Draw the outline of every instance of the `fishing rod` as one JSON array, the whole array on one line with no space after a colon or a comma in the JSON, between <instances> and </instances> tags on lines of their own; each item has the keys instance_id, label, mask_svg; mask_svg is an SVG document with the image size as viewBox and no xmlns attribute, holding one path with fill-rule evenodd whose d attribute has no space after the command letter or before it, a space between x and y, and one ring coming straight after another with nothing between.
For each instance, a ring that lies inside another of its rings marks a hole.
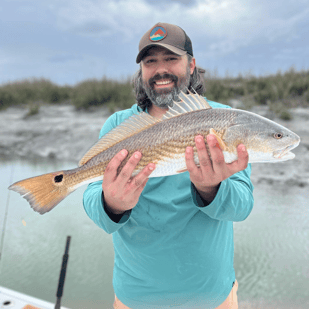
<instances>
[{"instance_id":1,"label":"fishing rod","mask_svg":"<svg viewBox=\"0 0 309 309\"><path fill-rule=\"evenodd\" d=\"M55 309L60 309L61 300L62 294L63 296L63 291L65 279L67 266L69 256L68 251L69 253L69 248L70 244L71 236L67 236L65 251L63 256L61 269L58 283L58 287L56 295L57 299L57 301L55 305Z\"/></svg>"},{"instance_id":2,"label":"fishing rod","mask_svg":"<svg viewBox=\"0 0 309 309\"><path fill-rule=\"evenodd\" d=\"M6 227L8 215L10 200L10 192L8 192L6 203L5 212L3 222L3 227L1 232L0 249L0 267L1 265L1 261L3 253L4 241L6 229ZM11 184L13 180L14 170L14 165L12 165L11 168L10 178L10 182Z\"/></svg>"}]
</instances>

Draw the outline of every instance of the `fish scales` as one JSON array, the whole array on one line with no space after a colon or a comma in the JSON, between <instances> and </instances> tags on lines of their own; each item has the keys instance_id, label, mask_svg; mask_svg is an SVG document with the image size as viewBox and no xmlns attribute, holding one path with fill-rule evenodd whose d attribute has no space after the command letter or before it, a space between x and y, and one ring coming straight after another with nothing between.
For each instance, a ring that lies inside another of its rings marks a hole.
<instances>
[{"instance_id":1,"label":"fish scales","mask_svg":"<svg viewBox=\"0 0 309 309\"><path fill-rule=\"evenodd\" d=\"M151 162L156 163L163 162L167 159L171 159L174 155L183 154L187 146L195 147L194 137L199 134L206 136L212 127L219 132L224 132L236 117L236 113L222 109L220 110L213 109L201 110L188 113L160 122L120 142L94 157L83 166L75 171L87 170L91 169L93 172L92 176L98 176L104 174L107 165L114 155L123 149L128 150L128 156L119 167L118 174L130 157L136 151L141 151L142 157L134 172L136 174ZM177 172L172 170L172 165L170 169L171 174ZM88 175L83 178L90 177Z\"/></svg>"},{"instance_id":2,"label":"fish scales","mask_svg":"<svg viewBox=\"0 0 309 309\"><path fill-rule=\"evenodd\" d=\"M108 133L95 145L87 152L80 162L80 166L74 169L55 172L22 180L13 184L8 188L21 194L30 204L33 209L41 214L48 212L64 199L68 195L81 185L103 179L106 168L111 159L120 151L125 148L129 153L119 167L118 174L134 152L139 150L143 155L132 176L136 174L151 162L156 163L156 168L149 177L172 175L186 171L185 150L188 145L195 148L195 162L198 163L194 139L196 135L202 135L206 141L207 134L215 134L227 163L237 160L237 153L236 148L241 142L245 145L249 154L249 162L275 162L293 159L294 155L289 151L299 145L300 139L296 134L276 123L258 115L246 111L231 109L212 109L204 98L197 95L180 93L181 102L174 102L174 106L168 110L162 120L156 119L145 113L133 116Z\"/></svg>"}]
</instances>

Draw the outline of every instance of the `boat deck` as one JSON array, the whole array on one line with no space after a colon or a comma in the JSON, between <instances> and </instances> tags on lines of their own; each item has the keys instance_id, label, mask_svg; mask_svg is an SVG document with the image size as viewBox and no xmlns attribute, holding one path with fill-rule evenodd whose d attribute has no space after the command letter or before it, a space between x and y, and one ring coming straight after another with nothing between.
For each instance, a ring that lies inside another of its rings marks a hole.
<instances>
[{"instance_id":1,"label":"boat deck","mask_svg":"<svg viewBox=\"0 0 309 309\"><path fill-rule=\"evenodd\" d=\"M0 308L3 309L53 309L55 308L55 304L36 298L7 288L0 286ZM63 307L61 306L62 309L68 309L70 308Z\"/></svg>"}]
</instances>

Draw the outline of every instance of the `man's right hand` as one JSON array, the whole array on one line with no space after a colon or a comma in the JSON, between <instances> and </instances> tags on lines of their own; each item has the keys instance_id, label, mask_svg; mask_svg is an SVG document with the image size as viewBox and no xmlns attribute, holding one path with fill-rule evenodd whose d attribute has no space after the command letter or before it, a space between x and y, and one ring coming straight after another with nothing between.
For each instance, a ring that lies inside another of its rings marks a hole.
<instances>
[{"instance_id":1,"label":"man's right hand","mask_svg":"<svg viewBox=\"0 0 309 309\"><path fill-rule=\"evenodd\" d=\"M105 207L111 212L115 214L120 214L135 207L144 188L148 180L148 178L155 168L155 163L150 163L142 170L136 176L132 177L132 173L143 155L139 151L136 152L131 156L118 175L117 174L117 170L121 163L128 155L128 150L123 149L113 157L107 166L104 175L102 187L104 193Z\"/></svg>"}]
</instances>

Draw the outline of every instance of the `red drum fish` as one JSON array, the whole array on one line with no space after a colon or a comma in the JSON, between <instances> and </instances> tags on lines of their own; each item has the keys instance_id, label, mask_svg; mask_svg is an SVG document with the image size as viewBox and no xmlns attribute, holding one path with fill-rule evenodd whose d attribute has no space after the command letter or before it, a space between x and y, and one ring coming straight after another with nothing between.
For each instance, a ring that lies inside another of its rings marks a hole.
<instances>
[{"instance_id":1,"label":"red drum fish","mask_svg":"<svg viewBox=\"0 0 309 309\"><path fill-rule=\"evenodd\" d=\"M201 135L205 137L209 134L214 134L224 154L225 162L230 163L237 159L237 146L242 143L246 146L249 156L249 163L262 162L278 162L293 159L295 155L290 151L300 143L299 136L281 125L259 115L247 111L235 109L212 109L204 98L196 94L187 94L181 93L179 97L181 101L175 102L161 119L155 118L144 112L132 116L102 137L85 155L81 160L78 168L54 172L19 181L11 185L9 189L20 193L30 204L33 209L41 214L48 212L72 192L82 185L101 180L103 179L105 170L109 162L120 150L124 149L128 150L128 156L119 168L119 172L131 155L136 151L140 151L143 155L134 172L133 176L143 169L147 164L153 162L157 166L149 177L158 177L172 175L186 171L185 150L187 146L195 146L194 136ZM195 160L198 165L198 158L196 153Z\"/></svg>"}]
</instances>

